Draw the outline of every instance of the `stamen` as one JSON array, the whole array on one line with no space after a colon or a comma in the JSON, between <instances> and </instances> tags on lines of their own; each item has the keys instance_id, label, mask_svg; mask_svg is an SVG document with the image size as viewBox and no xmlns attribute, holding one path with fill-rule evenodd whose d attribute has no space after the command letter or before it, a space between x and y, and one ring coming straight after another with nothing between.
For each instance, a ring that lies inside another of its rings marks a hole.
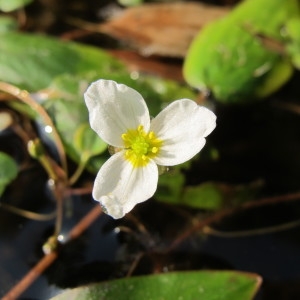
<instances>
[{"instance_id":1,"label":"stamen","mask_svg":"<svg viewBox=\"0 0 300 300\"><path fill-rule=\"evenodd\" d=\"M131 162L134 167L141 167L145 166L149 163L150 159L154 158L159 152L159 150L162 144L162 141L158 139L153 131L148 132L148 133L144 131L143 125L139 125L136 129L129 129L125 134L124 132L121 136L124 142L125 153L124 154L125 158Z\"/></svg>"},{"instance_id":2,"label":"stamen","mask_svg":"<svg viewBox=\"0 0 300 300\"><path fill-rule=\"evenodd\" d=\"M150 131L148 135L150 139L153 139L155 136L154 132L152 131Z\"/></svg>"},{"instance_id":3,"label":"stamen","mask_svg":"<svg viewBox=\"0 0 300 300\"><path fill-rule=\"evenodd\" d=\"M155 154L156 153L158 152L158 147L152 147L151 152Z\"/></svg>"}]
</instances>

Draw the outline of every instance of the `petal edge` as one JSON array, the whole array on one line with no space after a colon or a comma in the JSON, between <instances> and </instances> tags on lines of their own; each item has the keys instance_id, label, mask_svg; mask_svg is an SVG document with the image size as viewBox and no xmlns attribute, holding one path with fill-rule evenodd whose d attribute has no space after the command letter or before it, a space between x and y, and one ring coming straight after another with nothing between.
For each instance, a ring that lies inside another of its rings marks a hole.
<instances>
[{"instance_id":1,"label":"petal edge","mask_svg":"<svg viewBox=\"0 0 300 300\"><path fill-rule=\"evenodd\" d=\"M213 131L216 125L216 115L208 109L197 105L194 101L187 99L182 99L173 102L164 109L157 117L152 120L150 128L163 142L160 153L154 159L157 164L167 166L177 165L190 159L198 153L205 145L205 137Z\"/></svg>"},{"instance_id":2,"label":"petal edge","mask_svg":"<svg viewBox=\"0 0 300 300\"><path fill-rule=\"evenodd\" d=\"M90 85L84 94L85 102L89 112L89 118L92 129L108 144L117 147L123 147L123 142L120 136L129 129L134 129L142 124L147 131L150 125L150 118L147 106L142 96L135 90L125 85L117 83L111 80L100 79Z\"/></svg>"},{"instance_id":3,"label":"petal edge","mask_svg":"<svg viewBox=\"0 0 300 300\"><path fill-rule=\"evenodd\" d=\"M144 167L134 168L130 162L124 158L124 150L114 155L106 162L99 171L95 180L93 191L93 198L97 201L99 201L109 215L116 219L123 217L127 213L137 204L151 198L156 191L158 178L158 169L156 164L152 160Z\"/></svg>"}]
</instances>

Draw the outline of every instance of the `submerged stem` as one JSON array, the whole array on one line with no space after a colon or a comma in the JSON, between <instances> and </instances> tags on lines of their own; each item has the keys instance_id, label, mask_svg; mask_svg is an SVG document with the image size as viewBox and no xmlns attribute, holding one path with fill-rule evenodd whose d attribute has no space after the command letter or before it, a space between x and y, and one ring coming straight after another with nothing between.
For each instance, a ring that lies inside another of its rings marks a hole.
<instances>
[{"instance_id":1,"label":"submerged stem","mask_svg":"<svg viewBox=\"0 0 300 300\"><path fill-rule=\"evenodd\" d=\"M212 215L204 219L197 222L178 236L167 249L166 252L167 253L173 250L185 240L189 237L196 232L201 232L205 233L205 229L209 228L211 225L220 221L224 218L228 216L232 215L240 211L249 209L257 207L261 207L266 205L270 205L287 201L295 201L300 199L300 192L293 193L284 195L261 199L260 201L250 201L243 204L237 207L229 208L219 211ZM283 230L287 229L292 228L299 225L299 219L290 223L281 224L277 226L279 226L279 230ZM265 231L272 230L277 231L268 226ZM259 229L263 231L263 228Z\"/></svg>"},{"instance_id":2,"label":"submerged stem","mask_svg":"<svg viewBox=\"0 0 300 300\"><path fill-rule=\"evenodd\" d=\"M62 228L63 212L63 203L66 190L69 185L67 178L68 171L67 170L67 162L63 144L61 139L50 117L44 108L33 99L28 92L10 84L0 81L0 90L14 97L27 105L41 116L45 124L51 127L55 144L59 155L62 166L61 168L50 156L48 156L41 142L38 138L32 138L19 126L15 126L15 130L27 144L30 155L39 161L44 168L53 184L53 190L56 200L56 220L54 233L52 237L51 236L53 245L58 243L53 241L57 240L57 238ZM9 101L13 101L13 99L8 99ZM5 98L0 100L5 101Z\"/></svg>"},{"instance_id":3,"label":"submerged stem","mask_svg":"<svg viewBox=\"0 0 300 300\"><path fill-rule=\"evenodd\" d=\"M0 206L0 207L5 209L6 210L21 216L26 218L38 221L47 221L52 219L55 218L56 214L56 211L52 212L48 214L42 214L19 208L5 203L1 203Z\"/></svg>"},{"instance_id":4,"label":"submerged stem","mask_svg":"<svg viewBox=\"0 0 300 300\"><path fill-rule=\"evenodd\" d=\"M202 230L204 234L211 235L224 238L236 238L241 237L254 236L268 234L286 230L294 228L300 226L300 219L293 221L284 223L277 225L259 228L250 230L228 231L221 231L213 228L209 226L205 226Z\"/></svg>"}]
</instances>

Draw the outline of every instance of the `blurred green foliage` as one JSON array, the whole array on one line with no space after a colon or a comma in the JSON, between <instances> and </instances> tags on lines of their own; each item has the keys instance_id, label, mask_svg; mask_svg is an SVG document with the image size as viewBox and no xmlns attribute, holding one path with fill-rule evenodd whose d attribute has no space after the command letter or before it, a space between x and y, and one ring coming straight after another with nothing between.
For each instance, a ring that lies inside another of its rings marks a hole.
<instances>
[{"instance_id":1,"label":"blurred green foliage","mask_svg":"<svg viewBox=\"0 0 300 300\"><path fill-rule=\"evenodd\" d=\"M1 152L0 153L0 196L2 195L6 187L11 181L15 179L18 173L18 167L16 163L13 158L11 158L8 154Z\"/></svg>"},{"instance_id":2,"label":"blurred green foliage","mask_svg":"<svg viewBox=\"0 0 300 300\"><path fill-rule=\"evenodd\" d=\"M32 0L0 0L0 10L4 12L9 12L22 8L27 5L34 1Z\"/></svg>"},{"instance_id":3,"label":"blurred green foliage","mask_svg":"<svg viewBox=\"0 0 300 300\"><path fill-rule=\"evenodd\" d=\"M193 41L187 54L184 64L184 76L189 84L201 90L211 90L217 100L227 103L240 103L252 101L269 95L281 87L292 76L294 67L300 67L296 60L299 55L300 10L298 0L245 0L238 5L225 17L206 26Z\"/></svg>"}]
</instances>

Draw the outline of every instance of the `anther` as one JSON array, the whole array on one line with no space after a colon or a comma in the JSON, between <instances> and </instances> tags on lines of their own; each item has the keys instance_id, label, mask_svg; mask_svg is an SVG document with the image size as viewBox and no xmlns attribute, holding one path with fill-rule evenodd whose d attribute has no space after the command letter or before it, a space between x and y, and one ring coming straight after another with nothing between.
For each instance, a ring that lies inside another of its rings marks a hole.
<instances>
[{"instance_id":1,"label":"anther","mask_svg":"<svg viewBox=\"0 0 300 300\"><path fill-rule=\"evenodd\" d=\"M155 154L156 153L158 152L158 148L156 147L152 147L151 152Z\"/></svg>"},{"instance_id":2,"label":"anther","mask_svg":"<svg viewBox=\"0 0 300 300\"><path fill-rule=\"evenodd\" d=\"M122 134L121 136L124 141L128 140L128 134L124 134L126 133Z\"/></svg>"},{"instance_id":3,"label":"anther","mask_svg":"<svg viewBox=\"0 0 300 300\"><path fill-rule=\"evenodd\" d=\"M143 125L139 125L137 130L140 132L144 131L143 130Z\"/></svg>"},{"instance_id":4,"label":"anther","mask_svg":"<svg viewBox=\"0 0 300 300\"><path fill-rule=\"evenodd\" d=\"M155 135L153 131L150 131L148 135L150 139L153 139Z\"/></svg>"}]
</instances>

